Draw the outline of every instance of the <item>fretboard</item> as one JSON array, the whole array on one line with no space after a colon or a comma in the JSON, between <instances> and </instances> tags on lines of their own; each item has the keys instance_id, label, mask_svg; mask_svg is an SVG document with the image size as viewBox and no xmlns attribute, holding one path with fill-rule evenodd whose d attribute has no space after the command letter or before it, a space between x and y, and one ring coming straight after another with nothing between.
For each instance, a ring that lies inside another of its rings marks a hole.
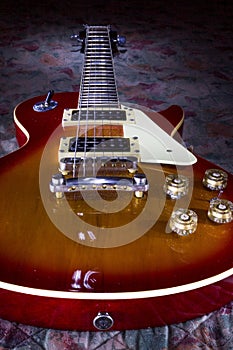
<instances>
[{"instance_id":1,"label":"fretboard","mask_svg":"<svg viewBox=\"0 0 233 350\"><path fill-rule=\"evenodd\" d=\"M110 30L108 26L89 26L86 28L85 51L84 63L80 88L80 92L78 106L79 109L85 108L106 107L119 107L119 103L116 85L110 36Z\"/></svg>"}]
</instances>

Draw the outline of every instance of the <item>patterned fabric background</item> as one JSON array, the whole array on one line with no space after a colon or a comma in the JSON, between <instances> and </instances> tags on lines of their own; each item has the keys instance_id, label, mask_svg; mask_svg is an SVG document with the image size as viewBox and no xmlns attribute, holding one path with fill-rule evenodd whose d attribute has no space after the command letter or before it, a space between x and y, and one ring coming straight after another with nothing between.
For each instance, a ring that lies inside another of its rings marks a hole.
<instances>
[{"instance_id":1,"label":"patterned fabric background","mask_svg":"<svg viewBox=\"0 0 233 350\"><path fill-rule=\"evenodd\" d=\"M120 100L146 106L156 110L162 110L172 104L179 104L185 111L185 118L183 138L187 145L192 145L196 153L232 172L233 134L232 104L233 98L233 64L233 32L232 23L233 7L231 3L219 0L201 2L181 1L116 1L85 1L81 2L68 0L64 2L44 0L39 2L2 0L0 6L0 65L1 69L0 100L0 156L17 149L13 120L13 110L16 105L26 99L47 93L50 88L57 92L78 90L83 58L74 42L70 42L70 35L82 29L82 24L111 24L121 34L126 36L128 42L115 59L116 73ZM0 349L27 350L106 349L219 349L228 350L233 349L233 302L215 312L185 323L150 329L119 332L76 332L37 328L0 319Z\"/></svg>"}]
</instances>

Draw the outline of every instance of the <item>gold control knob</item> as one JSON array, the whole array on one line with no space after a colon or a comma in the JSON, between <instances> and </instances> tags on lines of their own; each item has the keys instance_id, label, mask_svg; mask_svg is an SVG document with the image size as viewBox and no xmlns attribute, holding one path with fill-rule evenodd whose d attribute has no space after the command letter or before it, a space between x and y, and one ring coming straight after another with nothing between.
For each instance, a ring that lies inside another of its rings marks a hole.
<instances>
[{"instance_id":1,"label":"gold control knob","mask_svg":"<svg viewBox=\"0 0 233 350\"><path fill-rule=\"evenodd\" d=\"M217 223L228 223L232 221L233 219L233 203L230 201L222 199L215 198L210 201L210 206L208 211L208 215L209 219Z\"/></svg>"},{"instance_id":2,"label":"gold control knob","mask_svg":"<svg viewBox=\"0 0 233 350\"><path fill-rule=\"evenodd\" d=\"M221 190L225 188L226 188L227 184L228 177L227 173L219 169L209 169L207 170L206 171L203 180L203 185L209 189L212 190Z\"/></svg>"},{"instance_id":3,"label":"gold control knob","mask_svg":"<svg viewBox=\"0 0 233 350\"><path fill-rule=\"evenodd\" d=\"M172 213L169 224L170 224L170 228L179 235L181 236L185 236L191 234L196 231L198 219L197 214L193 211L189 209L187 209L179 208L179 209Z\"/></svg>"},{"instance_id":4,"label":"gold control knob","mask_svg":"<svg viewBox=\"0 0 233 350\"><path fill-rule=\"evenodd\" d=\"M182 197L188 193L189 179L186 177L182 175L172 174L170 174L166 176L164 187L164 192L173 199L178 199Z\"/></svg>"}]
</instances>

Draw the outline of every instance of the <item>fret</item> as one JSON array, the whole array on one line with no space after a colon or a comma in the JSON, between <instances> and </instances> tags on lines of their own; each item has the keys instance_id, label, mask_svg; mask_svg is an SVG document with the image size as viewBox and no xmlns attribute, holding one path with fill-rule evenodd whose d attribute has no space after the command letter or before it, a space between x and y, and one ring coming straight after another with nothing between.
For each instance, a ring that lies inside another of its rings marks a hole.
<instances>
[{"instance_id":1,"label":"fret","mask_svg":"<svg viewBox=\"0 0 233 350\"><path fill-rule=\"evenodd\" d=\"M104 48L105 47L109 48L108 41L109 40L105 40L101 39L102 40L89 40L88 45L87 43L88 47L90 44L90 48L92 45L96 45L97 46L98 44L98 47L102 47L102 44Z\"/></svg>"},{"instance_id":2,"label":"fret","mask_svg":"<svg viewBox=\"0 0 233 350\"><path fill-rule=\"evenodd\" d=\"M91 77L91 81L88 77L84 79L85 83L85 87L84 85L83 90L88 90L90 86L91 87L95 85L99 85L97 87L97 89L100 84L95 84L101 82L102 83L101 86L104 85L108 85L109 87L116 86L115 83L114 79L113 78L111 79L112 78L103 79L103 76L100 82L100 80L101 79L97 77L96 79L92 78Z\"/></svg>"},{"instance_id":3,"label":"fret","mask_svg":"<svg viewBox=\"0 0 233 350\"><path fill-rule=\"evenodd\" d=\"M87 96L85 96L87 97L83 96L82 103L87 102L103 103L104 102L109 103L109 101L116 102L117 100L114 95L108 96L110 95L104 96L106 95L102 96L102 95L91 94Z\"/></svg>"},{"instance_id":4,"label":"fret","mask_svg":"<svg viewBox=\"0 0 233 350\"><path fill-rule=\"evenodd\" d=\"M98 80L99 79L94 80L92 77L91 80L86 79L86 83L83 87L83 89L88 89L89 86L102 85L108 85L115 86L115 82L114 82L111 80L106 79Z\"/></svg>"},{"instance_id":5,"label":"fret","mask_svg":"<svg viewBox=\"0 0 233 350\"><path fill-rule=\"evenodd\" d=\"M84 67L87 64L93 63L96 59L97 62L97 57L100 56L101 56L101 55L93 54L91 55L87 55L86 57L86 61ZM104 56L100 57L100 61L104 61L107 62L112 65L112 60L111 56L109 56L103 55Z\"/></svg>"},{"instance_id":6,"label":"fret","mask_svg":"<svg viewBox=\"0 0 233 350\"><path fill-rule=\"evenodd\" d=\"M103 67L104 69L107 68L112 70L113 71L111 62L107 62L106 60L102 60L96 61L92 60L92 61L86 63L84 67L84 71L87 69L85 68L90 68L94 66L94 64L95 62L97 66L97 63L99 63L97 68L100 69L101 67L99 66L103 65L105 67Z\"/></svg>"},{"instance_id":7,"label":"fret","mask_svg":"<svg viewBox=\"0 0 233 350\"><path fill-rule=\"evenodd\" d=\"M89 55L95 54L94 55L100 54L104 54L108 56L109 57L111 57L111 52L105 49L104 50L100 50L91 48L92 49L87 50L86 53L86 57Z\"/></svg>"},{"instance_id":8,"label":"fret","mask_svg":"<svg viewBox=\"0 0 233 350\"><path fill-rule=\"evenodd\" d=\"M109 61L111 64L111 55L107 55L105 54L101 55L96 53L90 53L92 54L87 54L86 57L88 61L89 59L92 63L92 59L99 60Z\"/></svg>"},{"instance_id":9,"label":"fret","mask_svg":"<svg viewBox=\"0 0 233 350\"><path fill-rule=\"evenodd\" d=\"M87 88L87 90L89 86L94 86L96 85L100 86L107 85L112 86L116 86L114 79L110 80L112 79L103 79L103 77L100 81L100 79L93 79L92 77L89 79L83 79L84 83L83 85L83 89Z\"/></svg>"},{"instance_id":10,"label":"fret","mask_svg":"<svg viewBox=\"0 0 233 350\"><path fill-rule=\"evenodd\" d=\"M89 77L91 79L97 77L101 77L99 78L104 77L102 78L106 77L110 77L110 76L114 78L114 82L115 81L114 72L111 70L103 70L105 71L98 69L97 71L95 68L95 71L91 70L87 70L84 74L83 72L83 79L86 79L84 78Z\"/></svg>"},{"instance_id":11,"label":"fret","mask_svg":"<svg viewBox=\"0 0 233 350\"><path fill-rule=\"evenodd\" d=\"M110 90L111 89L104 89L94 89L83 91L83 95L87 96L87 97L91 95L91 94L96 96L102 94L102 95L104 94L110 96L110 95L115 96L115 92L114 89Z\"/></svg>"},{"instance_id":12,"label":"fret","mask_svg":"<svg viewBox=\"0 0 233 350\"><path fill-rule=\"evenodd\" d=\"M92 61L91 63L84 67L84 72L82 73L85 73L86 69L90 70L93 74L94 73L96 69L105 71L105 69L108 69L108 71L112 71L113 72L111 65L107 62L103 61Z\"/></svg>"},{"instance_id":13,"label":"fret","mask_svg":"<svg viewBox=\"0 0 233 350\"><path fill-rule=\"evenodd\" d=\"M94 72L94 77L92 72L92 74L89 74L91 73L85 74L86 75L82 78L90 80L103 79L105 78L106 79L114 80L115 81L113 73L111 75L110 71L109 74L106 74L104 71L103 73L97 72L99 73Z\"/></svg>"},{"instance_id":14,"label":"fret","mask_svg":"<svg viewBox=\"0 0 233 350\"><path fill-rule=\"evenodd\" d=\"M114 86L112 89L108 89L108 87L107 86L96 88L95 86L93 87L92 88L92 89L85 88L87 89L83 90L83 94L97 94L95 95L99 94L103 94L105 92L111 94L115 94L115 91Z\"/></svg>"},{"instance_id":15,"label":"fret","mask_svg":"<svg viewBox=\"0 0 233 350\"><path fill-rule=\"evenodd\" d=\"M115 86L116 88L115 84L111 83L107 83L103 84L92 84L87 87L84 87L82 91L84 92L87 91L99 91L99 90L103 91L103 89L107 89L109 91L115 91Z\"/></svg>"},{"instance_id":16,"label":"fret","mask_svg":"<svg viewBox=\"0 0 233 350\"><path fill-rule=\"evenodd\" d=\"M82 101L81 108L91 108L99 106L97 107L102 107L102 108L106 107L107 104L109 108L117 108L118 106L116 99L115 101L111 99L112 100L106 99L107 100L103 100L97 99L99 100L94 100Z\"/></svg>"},{"instance_id":17,"label":"fret","mask_svg":"<svg viewBox=\"0 0 233 350\"><path fill-rule=\"evenodd\" d=\"M102 64L112 66L111 61L108 57L107 59L106 56L101 57L95 56L92 55L92 57L90 60L87 56L88 61L87 64L87 66L92 66L93 68L96 64L98 65ZM86 65L85 66L86 68Z\"/></svg>"},{"instance_id":18,"label":"fret","mask_svg":"<svg viewBox=\"0 0 233 350\"><path fill-rule=\"evenodd\" d=\"M97 86L93 85L89 87L91 88L86 87L83 91L82 90L83 94L92 93L101 93L106 90L110 93L115 93L115 87L113 84L109 89L107 84L103 85L95 85Z\"/></svg>"},{"instance_id":19,"label":"fret","mask_svg":"<svg viewBox=\"0 0 233 350\"><path fill-rule=\"evenodd\" d=\"M87 80L89 81L102 80L106 79L104 80L111 80L115 81L114 76L114 75L110 73L108 74L104 74L106 73L100 74L101 73L92 72L92 74L84 74L86 75L82 78L87 81ZM93 75L93 73L94 73L94 76Z\"/></svg>"},{"instance_id":20,"label":"fret","mask_svg":"<svg viewBox=\"0 0 233 350\"><path fill-rule=\"evenodd\" d=\"M97 90L98 91L92 90L88 90L90 91L84 91L82 97L82 98L86 97L86 98L93 96L97 97L102 95L103 96L105 95L109 97L111 96L115 98L115 93L114 91L104 90L105 91Z\"/></svg>"},{"instance_id":21,"label":"fret","mask_svg":"<svg viewBox=\"0 0 233 350\"><path fill-rule=\"evenodd\" d=\"M94 42L88 43L86 49L86 51L92 50L94 49L100 51L104 51L111 52L111 46L110 48L107 42L103 42L99 43L96 41Z\"/></svg>"},{"instance_id":22,"label":"fret","mask_svg":"<svg viewBox=\"0 0 233 350\"><path fill-rule=\"evenodd\" d=\"M90 51L95 51L102 52L106 51L107 53L111 53L111 51L108 45L106 43L106 45L102 43L101 42L101 47L99 43L99 45L88 43L86 51L86 53Z\"/></svg>"},{"instance_id":23,"label":"fret","mask_svg":"<svg viewBox=\"0 0 233 350\"><path fill-rule=\"evenodd\" d=\"M97 31L94 33L93 31L91 34L89 30L89 35L88 40L90 40L94 38L95 39L99 41L102 39L100 38L106 38L104 39L108 40L108 35L106 35L106 32L101 32Z\"/></svg>"},{"instance_id":24,"label":"fret","mask_svg":"<svg viewBox=\"0 0 233 350\"><path fill-rule=\"evenodd\" d=\"M116 102L117 100L116 96L113 93L112 95L106 94L103 95L99 94L99 95L94 93L94 94L91 93L86 95L84 94L82 98L82 103L84 102L93 101L97 102L96 103L104 101L102 100L109 102L109 100L112 101Z\"/></svg>"},{"instance_id":25,"label":"fret","mask_svg":"<svg viewBox=\"0 0 233 350\"><path fill-rule=\"evenodd\" d=\"M107 59L112 63L112 57L110 53L108 54L105 53L107 52L100 53L102 52L97 52L94 51L86 53L86 62L93 59L98 56L101 56Z\"/></svg>"},{"instance_id":26,"label":"fret","mask_svg":"<svg viewBox=\"0 0 233 350\"><path fill-rule=\"evenodd\" d=\"M91 96L100 96L105 94L107 96L114 96L115 98L115 93L112 91L107 90L107 93L105 89L105 91L97 90L99 91L91 90L87 90L89 91L84 92L86 91L83 92L83 97L86 96L86 97Z\"/></svg>"}]
</instances>

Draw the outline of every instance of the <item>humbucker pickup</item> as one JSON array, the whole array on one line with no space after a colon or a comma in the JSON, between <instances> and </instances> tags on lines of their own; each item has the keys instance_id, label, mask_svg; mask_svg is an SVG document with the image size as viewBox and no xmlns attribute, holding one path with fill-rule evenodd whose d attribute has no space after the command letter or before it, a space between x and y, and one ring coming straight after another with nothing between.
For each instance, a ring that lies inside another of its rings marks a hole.
<instances>
[{"instance_id":1,"label":"humbucker pickup","mask_svg":"<svg viewBox=\"0 0 233 350\"><path fill-rule=\"evenodd\" d=\"M71 157L61 158L59 164L59 168L61 172L67 173L72 172L81 166L86 166L86 167L90 166L94 169L100 169L104 167L106 169L117 169L117 171L125 171L126 169L131 173L136 173L138 166L137 164L139 160L135 157L107 157L101 156L97 157L85 159L81 157Z\"/></svg>"},{"instance_id":2,"label":"humbucker pickup","mask_svg":"<svg viewBox=\"0 0 233 350\"><path fill-rule=\"evenodd\" d=\"M126 111L124 110L119 109L109 110L87 110L81 109L83 110L72 110L71 115L71 121L79 121L77 120L86 121L88 117L88 122L89 120L98 121L107 120L111 121L114 120L126 121Z\"/></svg>"},{"instance_id":3,"label":"humbucker pickup","mask_svg":"<svg viewBox=\"0 0 233 350\"><path fill-rule=\"evenodd\" d=\"M104 157L102 156L109 157L136 157L139 161L140 153L138 137L121 138L115 137L78 137L77 139L74 137L64 137L60 139L59 156L59 161L63 158L68 158L79 157L89 159L87 158Z\"/></svg>"},{"instance_id":4,"label":"humbucker pickup","mask_svg":"<svg viewBox=\"0 0 233 350\"><path fill-rule=\"evenodd\" d=\"M134 111L131 107L121 106L121 108L111 108L110 106L106 107L107 106L99 107L94 108L82 108L81 110L77 109L65 109L63 113L63 117L62 122L63 127L73 126L77 126L77 122L84 125L87 121L92 121L96 124L102 124L102 122L113 122L116 124L131 123L135 123L135 118Z\"/></svg>"}]
</instances>

